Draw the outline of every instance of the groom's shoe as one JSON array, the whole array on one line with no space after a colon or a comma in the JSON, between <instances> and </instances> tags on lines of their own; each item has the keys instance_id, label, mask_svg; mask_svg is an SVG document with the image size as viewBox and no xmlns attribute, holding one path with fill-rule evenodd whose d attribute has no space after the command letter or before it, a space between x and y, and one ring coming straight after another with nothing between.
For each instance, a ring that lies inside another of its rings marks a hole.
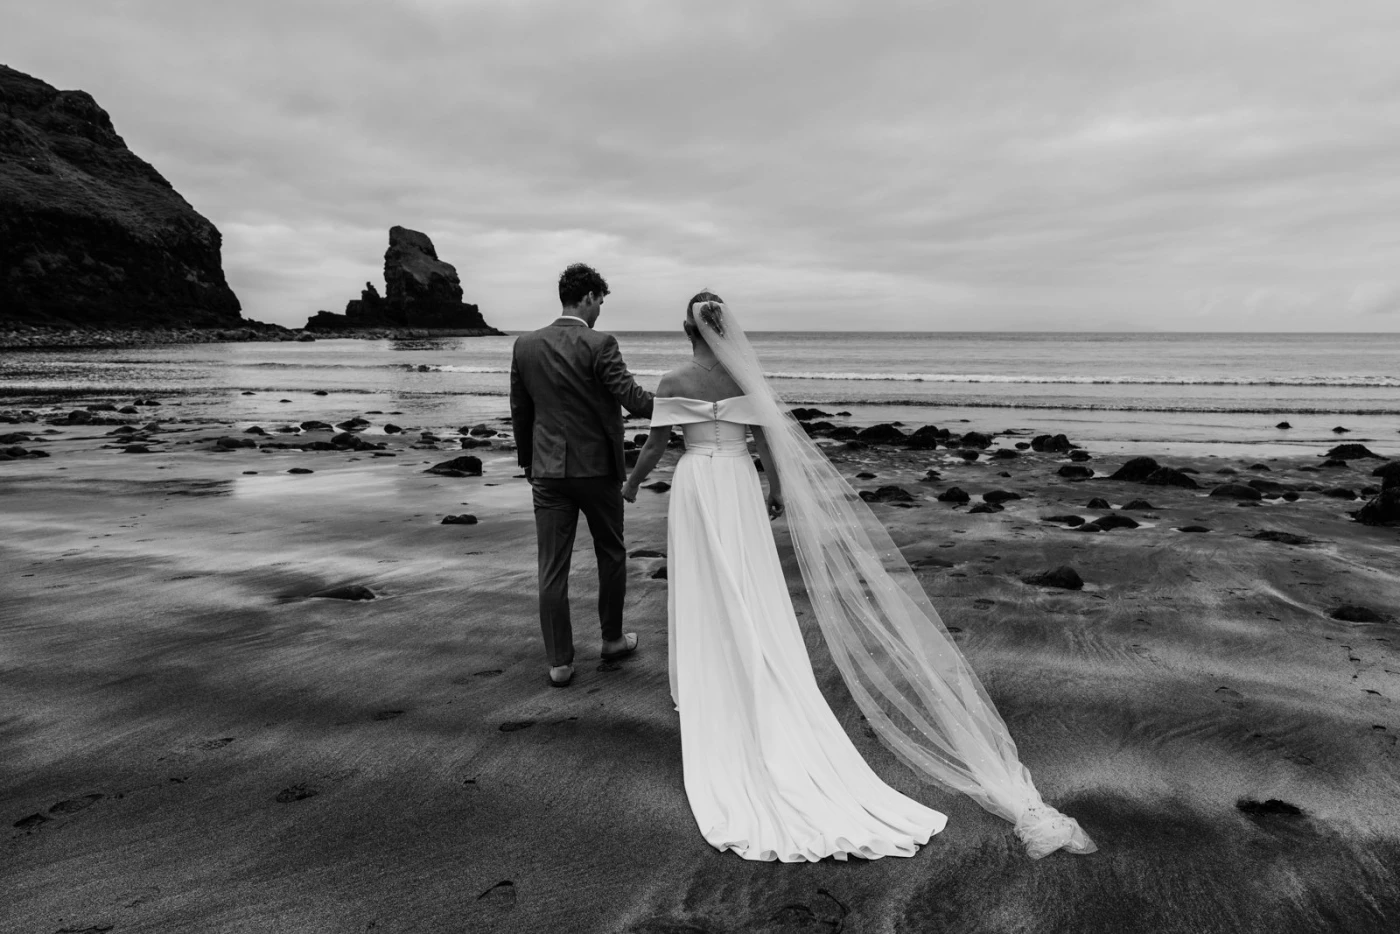
<instances>
[{"instance_id":1,"label":"groom's shoe","mask_svg":"<svg viewBox=\"0 0 1400 934\"><path fill-rule=\"evenodd\" d=\"M622 658L635 652L639 642L638 635L634 632L624 633L620 646L609 650L608 645L618 646L618 643L604 643L604 647L600 657L605 661L610 661Z\"/></svg>"},{"instance_id":2,"label":"groom's shoe","mask_svg":"<svg viewBox=\"0 0 1400 934\"><path fill-rule=\"evenodd\" d=\"M574 670L572 664L563 666L551 667L549 675L551 687L564 687L568 685L573 678Z\"/></svg>"}]
</instances>

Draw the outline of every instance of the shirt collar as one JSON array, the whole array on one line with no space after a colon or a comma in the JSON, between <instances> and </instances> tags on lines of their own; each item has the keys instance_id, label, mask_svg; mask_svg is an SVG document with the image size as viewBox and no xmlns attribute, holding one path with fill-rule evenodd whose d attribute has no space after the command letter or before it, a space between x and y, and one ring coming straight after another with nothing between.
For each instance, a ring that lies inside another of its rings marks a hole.
<instances>
[{"instance_id":1,"label":"shirt collar","mask_svg":"<svg viewBox=\"0 0 1400 934\"><path fill-rule=\"evenodd\" d=\"M591 327L586 320L574 315L561 315L555 320L572 320L577 321L587 326Z\"/></svg>"}]
</instances>

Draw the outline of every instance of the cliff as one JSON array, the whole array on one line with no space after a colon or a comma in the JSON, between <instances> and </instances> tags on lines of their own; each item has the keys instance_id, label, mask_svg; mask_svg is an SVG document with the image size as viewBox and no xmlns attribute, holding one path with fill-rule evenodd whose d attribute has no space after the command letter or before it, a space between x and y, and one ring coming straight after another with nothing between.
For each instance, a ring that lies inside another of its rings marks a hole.
<instances>
[{"instance_id":1,"label":"cliff","mask_svg":"<svg viewBox=\"0 0 1400 934\"><path fill-rule=\"evenodd\" d=\"M344 330L374 328L410 328L479 331L485 334L500 334L485 322L476 305L463 302L463 291L455 267L439 259L430 238L426 234L395 225L389 232L389 244L384 261L385 293L382 297L372 283L367 283L359 299L350 300L343 315L322 311L309 319L305 328L317 330Z\"/></svg>"},{"instance_id":2,"label":"cliff","mask_svg":"<svg viewBox=\"0 0 1400 934\"><path fill-rule=\"evenodd\" d=\"M0 64L0 324L78 328L245 327L238 300L227 284L221 266L221 237L217 229L186 202L156 169L130 151L114 128L109 116L86 91L59 91L40 80Z\"/></svg>"}]
</instances>

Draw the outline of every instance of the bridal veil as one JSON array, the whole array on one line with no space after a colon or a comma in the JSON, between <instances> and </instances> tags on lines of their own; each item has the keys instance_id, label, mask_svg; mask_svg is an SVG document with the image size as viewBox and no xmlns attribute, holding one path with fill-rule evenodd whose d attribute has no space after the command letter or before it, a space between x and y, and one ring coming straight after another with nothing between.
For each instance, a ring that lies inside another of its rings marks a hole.
<instances>
[{"instance_id":1,"label":"bridal veil","mask_svg":"<svg viewBox=\"0 0 1400 934\"><path fill-rule=\"evenodd\" d=\"M1029 856L1038 859L1061 848L1074 853L1093 853L1097 847L1074 819L1045 804L990 698L948 632L908 564L881 523L789 413L768 382L745 333L723 303L702 301L690 306L695 326L723 365L755 405L770 448L781 483L791 538L806 588L826 644L854 700L881 741L927 782L968 795L989 812L1011 821Z\"/></svg>"}]
</instances>

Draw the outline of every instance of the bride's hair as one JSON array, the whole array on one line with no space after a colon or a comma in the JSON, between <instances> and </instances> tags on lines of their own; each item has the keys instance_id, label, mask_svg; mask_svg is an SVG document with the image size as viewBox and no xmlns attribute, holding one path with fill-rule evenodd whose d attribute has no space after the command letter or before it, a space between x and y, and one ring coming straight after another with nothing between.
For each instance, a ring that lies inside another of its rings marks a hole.
<instances>
[{"instance_id":1,"label":"bride's hair","mask_svg":"<svg viewBox=\"0 0 1400 934\"><path fill-rule=\"evenodd\" d=\"M694 306L698 303L715 303L705 305L700 311L701 320L718 334L724 335L724 323L722 317L722 310L717 306L723 304L723 299L715 293L703 289L687 302L686 319L683 325L684 331L690 340L703 342L704 338L694 320Z\"/></svg>"}]
</instances>

